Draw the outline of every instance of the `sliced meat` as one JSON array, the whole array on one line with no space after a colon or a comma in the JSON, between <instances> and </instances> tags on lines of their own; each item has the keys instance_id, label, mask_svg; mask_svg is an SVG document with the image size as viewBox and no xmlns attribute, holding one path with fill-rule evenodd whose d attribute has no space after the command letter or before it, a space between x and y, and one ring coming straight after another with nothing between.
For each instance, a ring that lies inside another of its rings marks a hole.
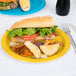
<instances>
[{"instance_id":1,"label":"sliced meat","mask_svg":"<svg viewBox=\"0 0 76 76\"><path fill-rule=\"evenodd\" d=\"M22 43L26 41L24 40L23 40L16 36L16 37L11 38L12 42L21 42Z\"/></svg>"},{"instance_id":2,"label":"sliced meat","mask_svg":"<svg viewBox=\"0 0 76 76\"><path fill-rule=\"evenodd\" d=\"M19 44L21 45L11 45L10 47L14 52L18 53L26 46L23 44Z\"/></svg>"},{"instance_id":3,"label":"sliced meat","mask_svg":"<svg viewBox=\"0 0 76 76\"><path fill-rule=\"evenodd\" d=\"M44 40L45 40L45 37L38 36L35 40L35 41Z\"/></svg>"},{"instance_id":4,"label":"sliced meat","mask_svg":"<svg viewBox=\"0 0 76 76\"><path fill-rule=\"evenodd\" d=\"M39 47L40 45L44 45L44 42L36 41L35 40L34 44Z\"/></svg>"},{"instance_id":5,"label":"sliced meat","mask_svg":"<svg viewBox=\"0 0 76 76\"><path fill-rule=\"evenodd\" d=\"M21 45L13 45L9 47L14 51L14 52L19 54L20 55L24 57L27 56L33 56L33 53L23 44L19 44Z\"/></svg>"},{"instance_id":6,"label":"sliced meat","mask_svg":"<svg viewBox=\"0 0 76 76\"><path fill-rule=\"evenodd\" d=\"M13 2L9 5L11 9L17 8L18 7L18 3L17 2Z\"/></svg>"},{"instance_id":7,"label":"sliced meat","mask_svg":"<svg viewBox=\"0 0 76 76\"><path fill-rule=\"evenodd\" d=\"M24 39L21 39L20 37L16 36L10 39L12 40L12 42L20 42L20 43L24 43L25 41L33 41L35 38L32 38L32 36L30 36L30 38L29 37L26 37ZM33 39L33 40L30 40L31 38ZM33 36L34 37L34 36ZM27 39L26 39L27 38Z\"/></svg>"},{"instance_id":8,"label":"sliced meat","mask_svg":"<svg viewBox=\"0 0 76 76\"><path fill-rule=\"evenodd\" d=\"M48 36L44 37L47 39L45 40L50 40L55 38L57 36L53 35Z\"/></svg>"},{"instance_id":9,"label":"sliced meat","mask_svg":"<svg viewBox=\"0 0 76 76\"><path fill-rule=\"evenodd\" d=\"M57 41L53 44L59 44L60 46L64 46L63 42L59 41Z\"/></svg>"}]
</instances>

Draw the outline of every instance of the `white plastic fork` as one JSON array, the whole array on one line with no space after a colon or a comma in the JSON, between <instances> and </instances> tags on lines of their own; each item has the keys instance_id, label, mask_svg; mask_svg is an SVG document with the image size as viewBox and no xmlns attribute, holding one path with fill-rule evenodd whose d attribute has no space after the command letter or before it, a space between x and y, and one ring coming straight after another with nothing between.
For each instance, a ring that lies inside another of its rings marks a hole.
<instances>
[{"instance_id":1,"label":"white plastic fork","mask_svg":"<svg viewBox=\"0 0 76 76\"><path fill-rule=\"evenodd\" d=\"M69 28L70 24L62 24L63 31L67 34L68 34L68 35L70 38L70 40L75 51L76 54L76 44L73 39L71 35L71 32Z\"/></svg>"}]
</instances>

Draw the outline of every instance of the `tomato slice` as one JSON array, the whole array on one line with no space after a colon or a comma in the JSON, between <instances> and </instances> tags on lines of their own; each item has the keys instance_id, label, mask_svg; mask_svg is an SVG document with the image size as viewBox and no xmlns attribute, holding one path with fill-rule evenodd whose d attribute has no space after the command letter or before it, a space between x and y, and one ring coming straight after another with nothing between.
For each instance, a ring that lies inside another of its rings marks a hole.
<instances>
[{"instance_id":1,"label":"tomato slice","mask_svg":"<svg viewBox=\"0 0 76 76\"><path fill-rule=\"evenodd\" d=\"M29 40L32 40L37 37L39 36L39 34L35 34L34 35L30 35L30 36L27 35L23 35L23 40L27 40L25 41Z\"/></svg>"},{"instance_id":2,"label":"tomato slice","mask_svg":"<svg viewBox=\"0 0 76 76\"><path fill-rule=\"evenodd\" d=\"M57 33L53 33L51 34L57 36Z\"/></svg>"},{"instance_id":3,"label":"tomato slice","mask_svg":"<svg viewBox=\"0 0 76 76\"><path fill-rule=\"evenodd\" d=\"M28 40L32 40L39 36L39 34L36 34L32 35L28 35L30 36L26 35L23 35L22 41L23 40L28 41ZM58 34L55 33L50 34L52 35L47 36L47 37L51 38L53 34L54 35L56 36ZM22 39L19 37L18 37L18 38Z\"/></svg>"},{"instance_id":4,"label":"tomato slice","mask_svg":"<svg viewBox=\"0 0 76 76\"><path fill-rule=\"evenodd\" d=\"M52 37L53 34L55 36L58 34L54 33L53 33L50 35L46 37L50 37L48 38Z\"/></svg>"}]
</instances>

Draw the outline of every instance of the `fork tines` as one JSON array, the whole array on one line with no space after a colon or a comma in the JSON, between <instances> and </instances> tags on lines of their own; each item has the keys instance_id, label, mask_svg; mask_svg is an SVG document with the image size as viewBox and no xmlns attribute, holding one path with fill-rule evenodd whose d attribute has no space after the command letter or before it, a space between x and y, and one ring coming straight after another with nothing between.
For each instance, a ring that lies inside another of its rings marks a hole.
<instances>
[{"instance_id":1,"label":"fork tines","mask_svg":"<svg viewBox=\"0 0 76 76\"><path fill-rule=\"evenodd\" d=\"M63 24L62 27L64 32L69 33L70 33L69 24Z\"/></svg>"}]
</instances>

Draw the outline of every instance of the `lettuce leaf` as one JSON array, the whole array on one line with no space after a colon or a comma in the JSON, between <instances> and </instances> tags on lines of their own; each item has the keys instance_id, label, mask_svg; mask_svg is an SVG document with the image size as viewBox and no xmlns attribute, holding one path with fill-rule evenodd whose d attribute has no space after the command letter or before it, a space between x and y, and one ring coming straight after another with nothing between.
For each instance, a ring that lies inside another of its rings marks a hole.
<instances>
[{"instance_id":1,"label":"lettuce leaf","mask_svg":"<svg viewBox=\"0 0 76 76\"><path fill-rule=\"evenodd\" d=\"M20 28L16 28L18 29L11 30L13 31L7 30L8 35L11 37L13 37L17 35L22 38L23 32L22 34L22 29Z\"/></svg>"},{"instance_id":2,"label":"lettuce leaf","mask_svg":"<svg viewBox=\"0 0 76 76\"><path fill-rule=\"evenodd\" d=\"M8 30L7 31L8 35L11 37L18 36L22 38L24 34L25 35L32 35L38 33L41 35L39 36L45 37L45 35L51 35L52 33L56 33L56 28L59 27L55 25L55 26L51 28L45 27L47 28L43 27L45 28L21 28L13 29L12 31Z\"/></svg>"},{"instance_id":3,"label":"lettuce leaf","mask_svg":"<svg viewBox=\"0 0 76 76\"><path fill-rule=\"evenodd\" d=\"M6 31L10 37L14 37L16 34L12 31L6 30Z\"/></svg>"},{"instance_id":4,"label":"lettuce leaf","mask_svg":"<svg viewBox=\"0 0 76 76\"><path fill-rule=\"evenodd\" d=\"M40 36L44 37L46 35L51 35L52 33L51 28L41 28L39 29L40 28L37 29L39 34L40 34Z\"/></svg>"},{"instance_id":5,"label":"lettuce leaf","mask_svg":"<svg viewBox=\"0 0 76 76\"><path fill-rule=\"evenodd\" d=\"M59 26L55 25L56 26L52 27L51 31L54 33L56 33L56 28Z\"/></svg>"},{"instance_id":6,"label":"lettuce leaf","mask_svg":"<svg viewBox=\"0 0 76 76\"><path fill-rule=\"evenodd\" d=\"M28 35L32 35L36 33L36 29L34 28L25 28L27 29L23 29L23 34Z\"/></svg>"}]
</instances>

